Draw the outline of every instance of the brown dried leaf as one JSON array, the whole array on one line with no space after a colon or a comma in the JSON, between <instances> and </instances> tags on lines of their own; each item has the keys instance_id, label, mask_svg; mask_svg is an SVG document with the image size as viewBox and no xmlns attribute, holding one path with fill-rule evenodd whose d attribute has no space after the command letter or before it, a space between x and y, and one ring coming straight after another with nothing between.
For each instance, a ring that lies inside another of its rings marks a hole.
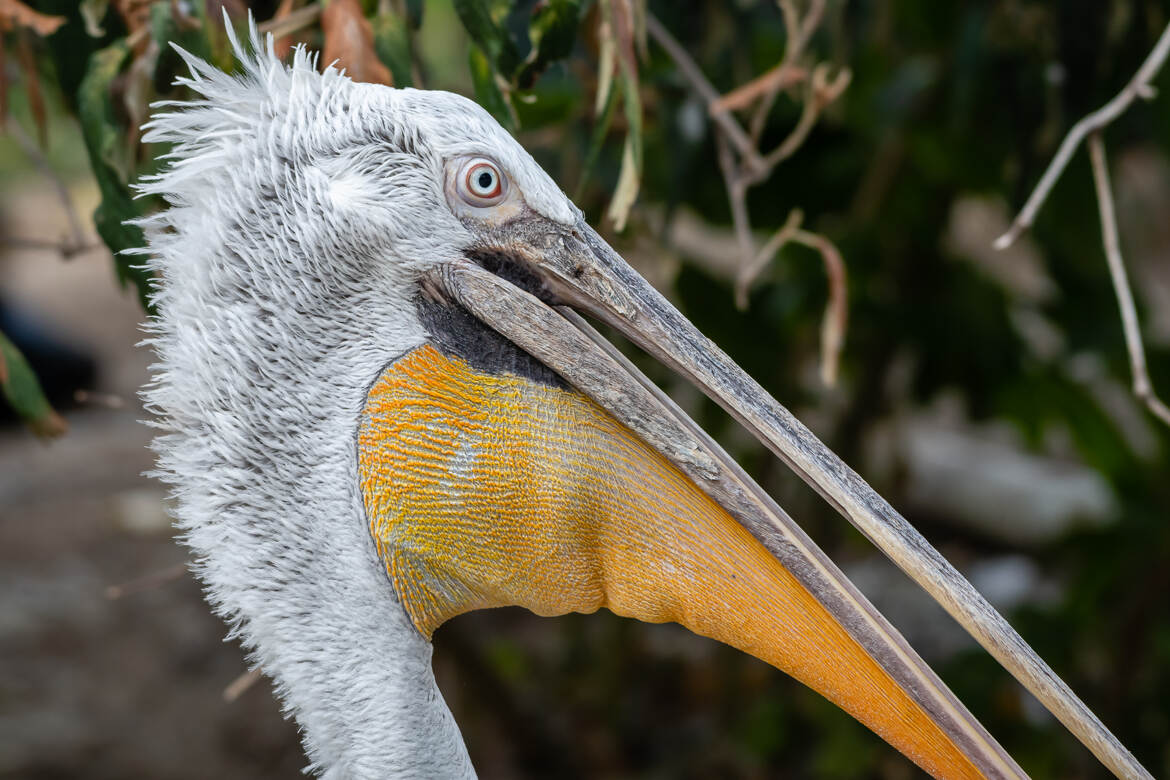
<instances>
[{"instance_id":1,"label":"brown dried leaf","mask_svg":"<svg viewBox=\"0 0 1170 780\"><path fill-rule=\"evenodd\" d=\"M52 16L40 13L30 8L18 0L0 0L0 30L6 30L19 27L31 30L42 37L53 34L67 19L63 16Z\"/></svg>"},{"instance_id":2,"label":"brown dried leaf","mask_svg":"<svg viewBox=\"0 0 1170 780\"><path fill-rule=\"evenodd\" d=\"M344 67L351 78L356 81L393 85L393 79L389 70L377 56L374 45L372 27L363 14L358 0L331 0L324 10L321 22L325 40L324 50L321 62L326 66L336 61L339 66Z\"/></svg>"}]
</instances>

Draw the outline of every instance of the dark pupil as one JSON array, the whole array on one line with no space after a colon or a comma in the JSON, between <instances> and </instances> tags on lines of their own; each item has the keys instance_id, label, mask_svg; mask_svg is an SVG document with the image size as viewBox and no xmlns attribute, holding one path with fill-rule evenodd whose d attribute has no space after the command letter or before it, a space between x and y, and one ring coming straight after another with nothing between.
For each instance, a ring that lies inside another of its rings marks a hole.
<instances>
[{"instance_id":1,"label":"dark pupil","mask_svg":"<svg viewBox=\"0 0 1170 780\"><path fill-rule=\"evenodd\" d=\"M478 185L481 189L486 190L492 186L495 177L489 172L485 171L478 174L477 181Z\"/></svg>"}]
</instances>

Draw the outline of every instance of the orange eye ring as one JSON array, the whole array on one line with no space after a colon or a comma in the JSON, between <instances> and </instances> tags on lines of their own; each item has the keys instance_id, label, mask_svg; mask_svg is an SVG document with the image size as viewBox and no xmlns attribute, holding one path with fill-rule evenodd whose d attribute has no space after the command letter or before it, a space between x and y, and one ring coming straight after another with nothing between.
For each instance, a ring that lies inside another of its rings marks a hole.
<instances>
[{"instance_id":1,"label":"orange eye ring","mask_svg":"<svg viewBox=\"0 0 1170 780\"><path fill-rule=\"evenodd\" d=\"M482 158L477 158L468 162L459 181L459 194L467 204L477 207L487 207L495 205L501 201L505 194L506 181L502 173L496 165L490 161Z\"/></svg>"}]
</instances>

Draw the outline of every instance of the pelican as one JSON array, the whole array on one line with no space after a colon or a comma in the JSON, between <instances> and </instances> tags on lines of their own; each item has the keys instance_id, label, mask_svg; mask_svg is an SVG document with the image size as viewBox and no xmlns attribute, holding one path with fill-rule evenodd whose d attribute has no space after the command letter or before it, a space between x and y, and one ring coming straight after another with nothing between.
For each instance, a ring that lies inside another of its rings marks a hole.
<instances>
[{"instance_id":1,"label":"pelican","mask_svg":"<svg viewBox=\"0 0 1170 780\"><path fill-rule=\"evenodd\" d=\"M268 676L300 729L312 772L327 778L472 778L475 769L431 671L431 634L448 618L473 609L519 604L542 616L601 609L648 622L673 621L765 660L821 693L937 778L1019 778L1024 772L809 537L716 444L588 325L581 312L613 326L717 400L937 597L1119 777L1150 777L993 609L904 520L626 264L523 148L478 105L454 94L358 84L299 48L286 66L252 25L248 48L228 30L243 72L231 76L182 51L191 75L180 79L199 99L159 105L144 140L172 145L167 168L139 185L169 205L144 220L158 316L149 327L159 362L144 396L157 417L158 474L174 486L175 514L211 603Z\"/></svg>"}]
</instances>

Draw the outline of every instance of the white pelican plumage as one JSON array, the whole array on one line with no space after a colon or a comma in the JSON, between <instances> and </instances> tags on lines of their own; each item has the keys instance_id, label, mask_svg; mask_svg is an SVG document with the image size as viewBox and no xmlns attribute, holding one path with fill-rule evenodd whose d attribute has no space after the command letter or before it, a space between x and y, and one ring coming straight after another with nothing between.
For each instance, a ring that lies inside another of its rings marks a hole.
<instances>
[{"instance_id":1,"label":"white pelican plumage","mask_svg":"<svg viewBox=\"0 0 1170 780\"><path fill-rule=\"evenodd\" d=\"M1149 776L1011 629L907 523L626 265L531 157L476 104L451 94L354 83L330 67L321 75L303 49L285 66L252 28L252 53L232 41L245 70L232 77L184 53L198 100L167 106L149 122L146 141L174 143L169 167L141 187L168 200L169 208L143 221L158 282L152 340L159 359L155 381L146 393L164 431L156 441L160 475L174 485L177 517L212 602L269 676L301 728L313 771L331 778L473 777L469 756L432 675L430 635L445 619L471 609L511 604L549 615L601 608L648 621L675 621L764 659L828 697L936 777L1015 778L1024 773L826 556L721 450L573 312L581 309L616 327L716 398L933 593L1120 777Z\"/></svg>"}]
</instances>

